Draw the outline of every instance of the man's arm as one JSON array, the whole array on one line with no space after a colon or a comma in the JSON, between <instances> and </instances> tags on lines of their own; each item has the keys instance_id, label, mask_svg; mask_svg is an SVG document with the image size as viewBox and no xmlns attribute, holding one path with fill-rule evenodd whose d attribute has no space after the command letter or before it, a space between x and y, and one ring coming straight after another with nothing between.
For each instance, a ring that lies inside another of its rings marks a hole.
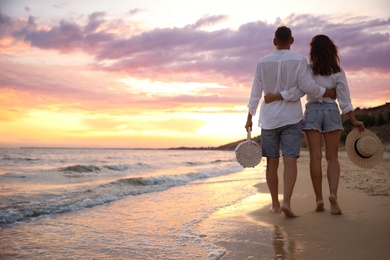
<instances>
[{"instance_id":1,"label":"man's arm","mask_svg":"<svg viewBox=\"0 0 390 260\"><path fill-rule=\"evenodd\" d=\"M323 87L316 84L312 77L312 74L308 65L306 59L303 58L300 64L298 75L298 82L297 86L291 89L283 91L279 93L269 93L264 96L265 103L269 103L280 100L289 101L296 101L306 94L308 94L316 98L325 97L329 97L335 100L337 96L335 88L331 89L327 89Z\"/></svg>"},{"instance_id":2,"label":"man's arm","mask_svg":"<svg viewBox=\"0 0 390 260\"><path fill-rule=\"evenodd\" d=\"M275 101L281 100L290 101L295 101L297 100L293 97L295 96L287 95L289 94L285 91L284 91L280 93L269 93L264 96L265 103L271 103ZM323 97L329 97L333 99L336 99L337 97L336 88L332 88L334 89L326 89L324 93Z\"/></svg>"},{"instance_id":3,"label":"man's arm","mask_svg":"<svg viewBox=\"0 0 390 260\"><path fill-rule=\"evenodd\" d=\"M315 98L328 97L332 97L335 95L334 94L330 92L330 91L323 87L318 85L313 79L311 70L309 67L305 58L303 58L300 64L299 70L298 73L298 81L297 86L305 93Z\"/></svg>"},{"instance_id":4,"label":"man's arm","mask_svg":"<svg viewBox=\"0 0 390 260\"><path fill-rule=\"evenodd\" d=\"M263 92L263 88L261 80L261 67L259 63L258 63L255 70L255 73L253 81L252 86L250 97L248 104L248 110L247 121L245 127L247 131L247 132L252 131L252 116L256 115L256 111Z\"/></svg>"},{"instance_id":5,"label":"man's arm","mask_svg":"<svg viewBox=\"0 0 390 260\"><path fill-rule=\"evenodd\" d=\"M247 132L252 131L252 115L248 112L246 125L245 126Z\"/></svg>"},{"instance_id":6,"label":"man's arm","mask_svg":"<svg viewBox=\"0 0 390 260\"><path fill-rule=\"evenodd\" d=\"M263 89L260 74L261 76L261 69L259 64L258 63L255 70L255 74L254 76L251 90L250 97L247 107L249 108L249 113L254 116L258 107L261 98L263 93Z\"/></svg>"}]
</instances>

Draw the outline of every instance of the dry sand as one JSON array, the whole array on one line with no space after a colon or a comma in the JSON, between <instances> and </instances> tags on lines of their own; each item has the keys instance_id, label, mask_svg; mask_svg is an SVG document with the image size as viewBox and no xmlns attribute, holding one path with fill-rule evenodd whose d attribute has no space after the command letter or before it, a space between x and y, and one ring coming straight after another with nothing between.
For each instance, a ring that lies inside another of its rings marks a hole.
<instances>
[{"instance_id":1,"label":"dry sand","mask_svg":"<svg viewBox=\"0 0 390 260\"><path fill-rule=\"evenodd\" d=\"M270 200L268 189L265 183L256 184L259 194L255 196L245 199L238 204L218 211L200 225L198 230L207 235L205 239L225 248L226 252L222 259L292 259L341 260L390 259L390 153L385 153L383 161L373 169L363 169L356 166L349 160L345 152L340 152L341 175L339 188L338 199L343 215L337 216L331 215L329 211L330 207L327 199L329 195L325 162L323 162L323 193L326 211L322 212L315 212L315 199L309 172L309 158L307 152L303 152L298 161L298 177L292 201L292 210L301 217L291 219L285 217L283 213L275 214L269 212ZM282 177L283 166L281 162L278 176ZM279 190L282 190L282 182Z\"/></svg>"}]
</instances>

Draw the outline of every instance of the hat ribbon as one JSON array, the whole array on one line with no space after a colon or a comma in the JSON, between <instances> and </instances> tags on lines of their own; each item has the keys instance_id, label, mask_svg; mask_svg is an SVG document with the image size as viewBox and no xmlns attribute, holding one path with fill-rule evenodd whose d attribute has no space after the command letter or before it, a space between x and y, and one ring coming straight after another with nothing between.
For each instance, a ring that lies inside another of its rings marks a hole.
<instances>
[{"instance_id":1,"label":"hat ribbon","mask_svg":"<svg viewBox=\"0 0 390 260\"><path fill-rule=\"evenodd\" d=\"M355 141L354 146L355 152L361 157L366 159L372 157L372 155L368 156L365 156L361 154L357 148L357 142L361 139L359 138Z\"/></svg>"}]
</instances>

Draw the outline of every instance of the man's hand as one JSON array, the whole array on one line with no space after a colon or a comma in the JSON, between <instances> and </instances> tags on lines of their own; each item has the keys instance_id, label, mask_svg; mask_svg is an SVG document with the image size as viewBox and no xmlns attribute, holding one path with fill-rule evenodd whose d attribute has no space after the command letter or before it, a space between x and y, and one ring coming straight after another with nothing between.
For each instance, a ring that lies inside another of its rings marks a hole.
<instances>
[{"instance_id":1,"label":"man's hand","mask_svg":"<svg viewBox=\"0 0 390 260\"><path fill-rule=\"evenodd\" d=\"M272 93L269 93L265 95L264 98L266 104L274 102L274 101L283 100L283 98L280 93L276 94Z\"/></svg>"},{"instance_id":2,"label":"man's hand","mask_svg":"<svg viewBox=\"0 0 390 260\"><path fill-rule=\"evenodd\" d=\"M252 116L249 112L248 114L247 121L245 127L247 132L252 131Z\"/></svg>"},{"instance_id":3,"label":"man's hand","mask_svg":"<svg viewBox=\"0 0 390 260\"><path fill-rule=\"evenodd\" d=\"M328 97L335 100L337 97L336 88L332 88L334 89L326 89L325 93L324 93L323 97Z\"/></svg>"}]
</instances>

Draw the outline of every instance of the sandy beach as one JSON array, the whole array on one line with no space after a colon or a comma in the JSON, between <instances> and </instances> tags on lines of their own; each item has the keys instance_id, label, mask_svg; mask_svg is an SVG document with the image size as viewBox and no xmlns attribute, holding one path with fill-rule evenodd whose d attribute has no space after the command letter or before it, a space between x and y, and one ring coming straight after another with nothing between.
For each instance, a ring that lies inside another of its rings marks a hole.
<instances>
[{"instance_id":1,"label":"sandy beach","mask_svg":"<svg viewBox=\"0 0 390 260\"><path fill-rule=\"evenodd\" d=\"M330 214L330 207L327 199L329 195L325 162L323 162L323 192L326 211L322 212L315 212L315 199L310 178L308 152L303 151L298 161L298 177L292 201L292 210L301 217L293 219L286 218L283 213L275 214L269 212L270 198L266 184L260 183L256 185L259 193L245 199L239 203L220 210L216 212L198 226L200 232L207 234L205 240L226 248L226 252L222 259L316 259L341 259L389 259L390 252L390 153L385 153L382 163L371 169L363 169L356 166L349 160L345 151L340 152L341 175L339 188L338 199L343 215L335 216ZM279 170L279 176L282 178L283 164ZM245 171L255 171L258 166L254 169L245 169Z\"/></svg>"}]
</instances>

